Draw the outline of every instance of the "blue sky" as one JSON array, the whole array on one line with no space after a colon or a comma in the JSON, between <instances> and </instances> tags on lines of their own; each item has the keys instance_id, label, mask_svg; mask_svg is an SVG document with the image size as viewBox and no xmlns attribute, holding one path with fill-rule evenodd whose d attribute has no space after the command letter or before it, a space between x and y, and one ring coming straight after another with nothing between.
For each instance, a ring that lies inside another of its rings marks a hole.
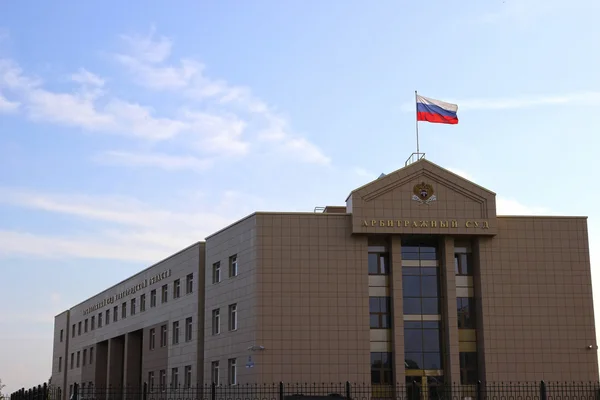
<instances>
[{"instance_id":1,"label":"blue sky","mask_svg":"<svg viewBox=\"0 0 600 400\"><path fill-rule=\"evenodd\" d=\"M312 211L315 206L343 203L350 190L402 166L415 147L414 89L422 95L459 104L459 125L420 124L421 147L429 159L497 192L499 214L563 214L588 216L595 287L599 287L600 212L596 204L600 121L592 116L600 105L600 69L598 1L515 0L446 2L352 1L165 1L0 2L0 358L14 361L0 364L0 376L8 392L48 380L50 373L53 315L255 210Z\"/></svg>"}]
</instances>

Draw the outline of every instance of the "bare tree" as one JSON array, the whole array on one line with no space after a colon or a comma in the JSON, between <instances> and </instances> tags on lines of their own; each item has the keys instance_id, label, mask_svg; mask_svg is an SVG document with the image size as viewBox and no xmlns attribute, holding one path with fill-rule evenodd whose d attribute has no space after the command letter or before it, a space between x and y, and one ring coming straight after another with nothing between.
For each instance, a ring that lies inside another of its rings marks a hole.
<instances>
[{"instance_id":1,"label":"bare tree","mask_svg":"<svg viewBox=\"0 0 600 400\"><path fill-rule=\"evenodd\" d=\"M2 392L3 388L7 385L2 384L2 380L0 378L0 400L4 400L5 399L5 395Z\"/></svg>"}]
</instances>

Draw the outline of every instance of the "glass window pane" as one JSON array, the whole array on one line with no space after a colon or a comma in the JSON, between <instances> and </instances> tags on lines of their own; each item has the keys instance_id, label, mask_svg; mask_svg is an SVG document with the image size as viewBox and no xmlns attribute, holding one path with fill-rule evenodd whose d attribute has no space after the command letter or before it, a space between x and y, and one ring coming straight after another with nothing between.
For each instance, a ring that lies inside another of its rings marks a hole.
<instances>
[{"instance_id":1,"label":"glass window pane","mask_svg":"<svg viewBox=\"0 0 600 400\"><path fill-rule=\"evenodd\" d=\"M382 253L379 257L379 261L380 263L379 268L380 266L380 272L383 274L387 274L388 266L387 259L387 255L383 254Z\"/></svg>"},{"instance_id":2,"label":"glass window pane","mask_svg":"<svg viewBox=\"0 0 600 400\"><path fill-rule=\"evenodd\" d=\"M380 297L379 300L380 312L389 312L390 308L390 298L388 297Z\"/></svg>"},{"instance_id":3,"label":"glass window pane","mask_svg":"<svg viewBox=\"0 0 600 400\"><path fill-rule=\"evenodd\" d=\"M405 352L409 353L414 352L423 352L423 331L419 329L405 329L404 332L405 337L404 342L405 348Z\"/></svg>"},{"instance_id":4,"label":"glass window pane","mask_svg":"<svg viewBox=\"0 0 600 400\"><path fill-rule=\"evenodd\" d=\"M409 315L418 315L422 313L421 310L421 299L419 298L407 298L403 299L403 308L404 314Z\"/></svg>"},{"instance_id":5,"label":"glass window pane","mask_svg":"<svg viewBox=\"0 0 600 400\"><path fill-rule=\"evenodd\" d=\"M442 369L441 362L441 357L440 353L424 353L423 356L423 363L424 369Z\"/></svg>"},{"instance_id":6,"label":"glass window pane","mask_svg":"<svg viewBox=\"0 0 600 400\"><path fill-rule=\"evenodd\" d=\"M459 258L458 254L455 254L454 258L455 274L458 275L460 274L459 262Z\"/></svg>"},{"instance_id":7,"label":"glass window pane","mask_svg":"<svg viewBox=\"0 0 600 400\"><path fill-rule=\"evenodd\" d=\"M422 301L422 314L427 315L439 315L439 302L437 298L423 298ZM407 299L403 300L406 302Z\"/></svg>"},{"instance_id":8,"label":"glass window pane","mask_svg":"<svg viewBox=\"0 0 600 400\"><path fill-rule=\"evenodd\" d=\"M388 314L386 314L381 316L381 324L382 324L381 328L384 328L389 329L391 326L391 316Z\"/></svg>"},{"instance_id":9,"label":"glass window pane","mask_svg":"<svg viewBox=\"0 0 600 400\"><path fill-rule=\"evenodd\" d=\"M426 275L437 276L438 270L438 268L434 267L421 267L421 275Z\"/></svg>"},{"instance_id":10,"label":"glass window pane","mask_svg":"<svg viewBox=\"0 0 600 400\"><path fill-rule=\"evenodd\" d=\"M421 321L404 321L404 328L407 329L421 329L423 325Z\"/></svg>"},{"instance_id":11,"label":"glass window pane","mask_svg":"<svg viewBox=\"0 0 600 400\"><path fill-rule=\"evenodd\" d=\"M440 329L440 322L438 321L423 321L423 328L426 329Z\"/></svg>"},{"instance_id":12,"label":"glass window pane","mask_svg":"<svg viewBox=\"0 0 600 400\"><path fill-rule=\"evenodd\" d=\"M405 353L405 368L408 369L423 369L423 353Z\"/></svg>"},{"instance_id":13,"label":"glass window pane","mask_svg":"<svg viewBox=\"0 0 600 400\"><path fill-rule=\"evenodd\" d=\"M373 328L379 328L379 315L371 315L370 318L370 327Z\"/></svg>"},{"instance_id":14,"label":"glass window pane","mask_svg":"<svg viewBox=\"0 0 600 400\"><path fill-rule=\"evenodd\" d=\"M384 367L385 368L391 368L391 353L387 353L387 352L385 353L380 353L381 355L382 364Z\"/></svg>"},{"instance_id":15,"label":"glass window pane","mask_svg":"<svg viewBox=\"0 0 600 400\"><path fill-rule=\"evenodd\" d=\"M440 352L440 338L439 331L435 329L423 329L423 351L431 351Z\"/></svg>"},{"instance_id":16,"label":"glass window pane","mask_svg":"<svg viewBox=\"0 0 600 400\"><path fill-rule=\"evenodd\" d=\"M369 253L368 256L368 266L369 274L378 274L378 254L374 253Z\"/></svg>"},{"instance_id":17,"label":"glass window pane","mask_svg":"<svg viewBox=\"0 0 600 400\"><path fill-rule=\"evenodd\" d=\"M436 248L432 246L422 246L420 247L420 251L423 255L423 253L431 253L435 254L436 252Z\"/></svg>"},{"instance_id":18,"label":"glass window pane","mask_svg":"<svg viewBox=\"0 0 600 400\"><path fill-rule=\"evenodd\" d=\"M382 383L388 384L392 383L392 377L391 370L385 370L383 374L383 381Z\"/></svg>"},{"instance_id":19,"label":"glass window pane","mask_svg":"<svg viewBox=\"0 0 600 400\"><path fill-rule=\"evenodd\" d=\"M372 370L371 373L371 383L377 384L381 383L381 374L379 370Z\"/></svg>"},{"instance_id":20,"label":"glass window pane","mask_svg":"<svg viewBox=\"0 0 600 400\"><path fill-rule=\"evenodd\" d=\"M405 275L420 275L420 268L418 267L403 267L402 270L402 274Z\"/></svg>"},{"instance_id":21,"label":"glass window pane","mask_svg":"<svg viewBox=\"0 0 600 400\"><path fill-rule=\"evenodd\" d=\"M403 276L403 297L421 297L420 282L421 277L415 276Z\"/></svg>"},{"instance_id":22,"label":"glass window pane","mask_svg":"<svg viewBox=\"0 0 600 400\"><path fill-rule=\"evenodd\" d=\"M434 251L434 253L425 253L421 252L420 255L420 259L423 260L436 260L437 258L437 257Z\"/></svg>"},{"instance_id":23,"label":"glass window pane","mask_svg":"<svg viewBox=\"0 0 600 400\"><path fill-rule=\"evenodd\" d=\"M421 279L422 297L438 297L438 281L436 276L422 276Z\"/></svg>"},{"instance_id":24,"label":"glass window pane","mask_svg":"<svg viewBox=\"0 0 600 400\"><path fill-rule=\"evenodd\" d=\"M403 260L418 260L419 258L419 253L417 252L405 251L403 248L401 256Z\"/></svg>"},{"instance_id":25,"label":"glass window pane","mask_svg":"<svg viewBox=\"0 0 600 400\"><path fill-rule=\"evenodd\" d=\"M380 302L380 298L378 297L369 297L369 306L370 312L379 312L380 310L380 306L379 308Z\"/></svg>"},{"instance_id":26,"label":"glass window pane","mask_svg":"<svg viewBox=\"0 0 600 400\"><path fill-rule=\"evenodd\" d=\"M378 352L375 352L371 353L371 363L372 367L375 367L380 368L381 364L381 354L383 354Z\"/></svg>"}]
</instances>

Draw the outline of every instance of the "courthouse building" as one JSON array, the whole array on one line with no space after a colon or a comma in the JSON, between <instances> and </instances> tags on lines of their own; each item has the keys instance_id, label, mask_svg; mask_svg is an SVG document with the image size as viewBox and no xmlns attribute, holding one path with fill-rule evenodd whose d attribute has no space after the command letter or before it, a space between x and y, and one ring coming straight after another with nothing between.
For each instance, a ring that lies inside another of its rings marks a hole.
<instances>
[{"instance_id":1,"label":"courthouse building","mask_svg":"<svg viewBox=\"0 0 600 400\"><path fill-rule=\"evenodd\" d=\"M330 206L311 212L256 212L56 316L52 380L67 395L74 382L84 386L192 385L213 382L221 384L295 382L349 382L388 385L414 380L471 384L479 380L490 382L543 381L598 381L598 367L586 217L498 216L495 193L422 159L350 192L344 206Z\"/></svg>"}]
</instances>

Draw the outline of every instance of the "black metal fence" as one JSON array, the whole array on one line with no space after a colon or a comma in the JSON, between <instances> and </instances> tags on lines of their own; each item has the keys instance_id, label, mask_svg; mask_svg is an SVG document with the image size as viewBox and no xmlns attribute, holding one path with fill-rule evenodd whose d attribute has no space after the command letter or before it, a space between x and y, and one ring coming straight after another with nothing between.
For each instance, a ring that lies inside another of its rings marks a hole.
<instances>
[{"instance_id":1,"label":"black metal fence","mask_svg":"<svg viewBox=\"0 0 600 400\"><path fill-rule=\"evenodd\" d=\"M291 384L287 383L265 384L217 385L201 385L189 387L150 387L146 384L136 388L123 388L74 385L66 397L67 400L382 400L386 399L395 400L600 400L600 383L567 383L549 382L542 382L536 383L479 383L475 385L445 384L421 384L417 382L395 385L352 384L348 382L337 384ZM29 390L23 389L10 395L10 400L62 400L60 388L43 385Z\"/></svg>"}]
</instances>

